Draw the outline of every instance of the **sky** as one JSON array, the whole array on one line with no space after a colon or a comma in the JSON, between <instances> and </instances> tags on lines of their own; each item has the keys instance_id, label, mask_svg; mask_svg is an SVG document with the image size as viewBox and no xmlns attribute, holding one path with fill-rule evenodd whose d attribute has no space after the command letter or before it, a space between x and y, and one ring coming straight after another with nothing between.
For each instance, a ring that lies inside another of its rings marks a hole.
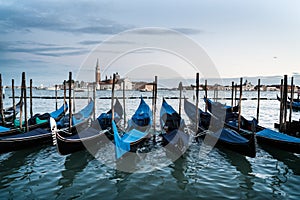
<instances>
[{"instance_id":1,"label":"sky","mask_svg":"<svg viewBox=\"0 0 300 200\"><path fill-rule=\"evenodd\" d=\"M89 71L87 81L93 81L94 77L93 70L99 57L103 80L107 74L109 77L114 70L118 70L122 76L127 76L132 79L150 79L156 73L164 78L175 78L179 75L183 78L193 78L197 69L187 66L196 64L193 59L207 59L200 67L200 74L204 68L215 68L219 77L224 79L242 77L271 76L300 75L300 14L299 10L300 1L294 0L244 0L200 0L174 1L110 0L59 0L0 0L0 71L2 75L4 85L10 85L12 77L18 85L21 78L21 72L25 71L28 79L32 78L35 85L42 84L46 86L59 83L68 78L68 72L72 71L75 77ZM144 43L146 48L133 51L137 47ZM125 56L118 57L112 61L107 58L115 58L125 52ZM181 34L180 38L175 37L173 31ZM110 63L113 67L105 71ZM182 56L188 50L190 55ZM194 48L193 44L197 44L200 48ZM133 29L134 37L129 36ZM90 66L89 70L81 70ZM107 54L114 53L115 57ZM185 52L179 51L186 48ZM167 73L170 68L172 73Z\"/></svg>"}]
</instances>

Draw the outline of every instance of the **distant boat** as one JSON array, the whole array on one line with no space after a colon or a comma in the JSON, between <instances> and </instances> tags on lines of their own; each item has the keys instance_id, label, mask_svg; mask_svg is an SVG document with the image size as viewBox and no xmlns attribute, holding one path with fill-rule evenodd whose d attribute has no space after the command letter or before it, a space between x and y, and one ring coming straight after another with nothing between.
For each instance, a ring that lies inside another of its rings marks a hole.
<instances>
[{"instance_id":1,"label":"distant boat","mask_svg":"<svg viewBox=\"0 0 300 200\"><path fill-rule=\"evenodd\" d=\"M292 101L287 101L287 108L288 110L292 102L292 109L295 111L300 111L300 102L299 101L295 101L291 102ZM281 98L277 95L277 100L281 102Z\"/></svg>"},{"instance_id":2,"label":"distant boat","mask_svg":"<svg viewBox=\"0 0 300 200\"><path fill-rule=\"evenodd\" d=\"M150 91L145 88L138 90L141 92L148 92Z\"/></svg>"},{"instance_id":3,"label":"distant boat","mask_svg":"<svg viewBox=\"0 0 300 200\"><path fill-rule=\"evenodd\" d=\"M44 89L52 91L56 90L56 88L54 87L47 87Z\"/></svg>"}]
</instances>

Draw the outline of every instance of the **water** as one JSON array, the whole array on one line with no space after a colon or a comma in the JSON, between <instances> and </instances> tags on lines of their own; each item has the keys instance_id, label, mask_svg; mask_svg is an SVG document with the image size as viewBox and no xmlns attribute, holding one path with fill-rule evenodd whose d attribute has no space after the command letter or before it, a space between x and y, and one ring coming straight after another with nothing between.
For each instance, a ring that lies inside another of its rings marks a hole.
<instances>
[{"instance_id":1,"label":"water","mask_svg":"<svg viewBox=\"0 0 300 200\"><path fill-rule=\"evenodd\" d=\"M55 146L43 146L0 155L0 199L60 199L153 199L157 198L164 199L197 199L201 198L220 199L228 198L233 199L299 199L300 193L298 189L300 182L300 155L290 153L266 147L258 146L256 159L245 157L225 149L214 148L206 157L199 155L200 143L193 142L184 157L165 165L158 163L156 169L148 172L130 173L119 171L94 158L86 150L65 156L58 155ZM274 100L261 101L260 122L264 126L272 128L274 122L278 122L279 110L279 103ZM54 110L55 100L33 99L33 112L48 112ZM242 102L242 114L248 118L256 115L256 101L248 100ZM127 119L131 116L138 105L139 101L135 99L126 99L126 109ZM110 100L97 99L97 114L106 111L110 108ZM160 110L161 96L178 96L178 91L159 91L158 110ZM54 96L54 91L34 91L34 95ZM125 92L129 96L151 96L151 93ZM85 105L87 100L79 99L75 102L76 110ZM261 97L276 98L276 92L262 92ZM169 103L178 110L178 99L168 99ZM98 91L96 96L110 96L110 91ZM256 97L256 92L244 92L243 97ZM184 95L192 101L193 91L184 91ZM150 170L153 166L141 161L139 165L150 165L142 167ZM5 106L11 105L11 99L5 98ZM300 113L293 113L293 119L300 119ZM221 96L230 97L230 92L224 92ZM183 110L183 117L188 124L189 122ZM122 96L122 92L118 91L115 96ZM84 96L88 93L78 93L77 96ZM200 107L204 109L204 104L200 101ZM6 91L6 96L10 96L10 91ZM151 104L151 99L146 99L147 103ZM222 102L230 104L230 100ZM214 95L210 92L209 97ZM60 95L64 94L59 90ZM159 128L159 122L156 127Z\"/></svg>"}]
</instances>

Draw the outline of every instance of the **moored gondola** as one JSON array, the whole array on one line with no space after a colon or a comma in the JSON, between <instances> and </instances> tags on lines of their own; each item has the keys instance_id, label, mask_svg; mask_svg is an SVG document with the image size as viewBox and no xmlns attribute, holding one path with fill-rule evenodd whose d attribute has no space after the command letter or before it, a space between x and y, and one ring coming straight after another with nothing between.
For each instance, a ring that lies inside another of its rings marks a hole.
<instances>
[{"instance_id":1,"label":"moored gondola","mask_svg":"<svg viewBox=\"0 0 300 200\"><path fill-rule=\"evenodd\" d=\"M295 111L300 111L300 100L299 102L296 98L295 101L294 101L290 102L292 101L287 101L287 108L290 108L290 105L292 105L292 109ZM281 98L277 95L277 100L281 102Z\"/></svg>"},{"instance_id":2,"label":"moored gondola","mask_svg":"<svg viewBox=\"0 0 300 200\"><path fill-rule=\"evenodd\" d=\"M54 133L55 141L58 151L62 155L70 154L71 153L89 148L89 150L97 151L98 145L101 145L101 142L105 143L106 142L113 138L112 127L112 114L111 110L106 113L102 113L96 120L91 122L91 126L87 126L87 123L83 121L80 123L74 125L70 131L66 128L59 130ZM114 118L117 124L122 117L123 113L122 106L118 100L117 100L114 107L115 107ZM55 126L54 120L51 127ZM87 114L86 117L90 117Z\"/></svg>"},{"instance_id":3,"label":"moored gondola","mask_svg":"<svg viewBox=\"0 0 300 200\"><path fill-rule=\"evenodd\" d=\"M55 119L57 121L62 119L65 114L66 110L67 112L68 106L66 102L60 107L60 108L50 113L38 114L36 114L28 120L28 128L27 132L40 128L44 129L49 127L49 118L51 117ZM5 136L11 135L15 135L20 133L24 133L25 129L24 128L25 123L23 120L22 125L23 128L20 128L20 121L17 119L15 119L13 123L13 125L8 127L0 126L0 137Z\"/></svg>"},{"instance_id":4,"label":"moored gondola","mask_svg":"<svg viewBox=\"0 0 300 200\"><path fill-rule=\"evenodd\" d=\"M266 128L262 126L258 125L256 119L250 120L248 120L242 116L241 115L240 128L246 130L251 130L251 125L252 123L256 123L255 130L258 144L266 144L274 147L280 149L296 153L300 153L300 138L295 137L276 131ZM226 119L226 125L229 127L237 129L238 125L238 114L236 113L231 113ZM243 135L246 137L249 135L245 134Z\"/></svg>"},{"instance_id":5,"label":"moored gondola","mask_svg":"<svg viewBox=\"0 0 300 200\"><path fill-rule=\"evenodd\" d=\"M14 109L15 111L15 115L16 115L20 112L21 100L15 105L15 110L13 106L8 108L6 108L3 110L5 122L7 125L7 123L11 124L13 121ZM2 124L2 120L1 111L0 114L0 124Z\"/></svg>"},{"instance_id":6,"label":"moored gondola","mask_svg":"<svg viewBox=\"0 0 300 200\"><path fill-rule=\"evenodd\" d=\"M185 153L185 152L189 146L189 142L190 138L189 134L185 132L184 127L185 129L185 123L183 119L181 117L173 108L173 107L168 104L165 99L163 99L162 106L160 112L160 122L162 130L163 144L168 150L170 152L174 154L175 158L177 158Z\"/></svg>"},{"instance_id":7,"label":"moored gondola","mask_svg":"<svg viewBox=\"0 0 300 200\"><path fill-rule=\"evenodd\" d=\"M113 128L115 147L115 155L117 160L123 159L121 158L124 157L127 152L135 152L142 142L149 138L149 131L152 125L152 113L150 108L141 96L140 104L134 114L128 122L128 126L125 131L119 131L114 121L112 122Z\"/></svg>"},{"instance_id":8,"label":"moored gondola","mask_svg":"<svg viewBox=\"0 0 300 200\"><path fill-rule=\"evenodd\" d=\"M211 145L217 144L215 145L219 145L236 152L250 157L256 157L256 143L255 134L248 132L247 133L249 137L247 138L242 136L234 130L229 128L224 127L224 121L221 120L213 116L209 113L205 112L198 108L199 119L198 124L200 136L205 139L203 141ZM184 108L187 115L195 124L196 114L196 106L189 102L185 98L184 104Z\"/></svg>"},{"instance_id":9,"label":"moored gondola","mask_svg":"<svg viewBox=\"0 0 300 200\"><path fill-rule=\"evenodd\" d=\"M19 128L10 130L6 131L8 132L3 132L3 135L0 136L0 153L3 153L22 149L27 148L33 147L37 145L51 143L52 139L51 134L49 121L51 116L53 120L57 120L61 119L64 115L66 110L67 110L67 104L64 104L62 107L55 111L49 114L44 115L48 117L43 120L42 120L37 116L34 118L29 119L34 123L35 120L35 124L29 126L29 131L25 132L22 132Z\"/></svg>"}]
</instances>

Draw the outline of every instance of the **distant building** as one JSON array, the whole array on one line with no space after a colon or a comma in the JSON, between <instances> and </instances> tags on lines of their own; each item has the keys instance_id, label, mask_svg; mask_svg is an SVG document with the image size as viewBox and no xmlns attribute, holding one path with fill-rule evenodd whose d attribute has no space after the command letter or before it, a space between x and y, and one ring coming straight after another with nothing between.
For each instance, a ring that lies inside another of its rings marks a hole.
<instances>
[{"instance_id":1,"label":"distant building","mask_svg":"<svg viewBox=\"0 0 300 200\"><path fill-rule=\"evenodd\" d=\"M135 90L146 91L144 92L149 91L153 91L153 83L143 82L135 82L134 84L134 88Z\"/></svg>"},{"instance_id":2,"label":"distant building","mask_svg":"<svg viewBox=\"0 0 300 200\"><path fill-rule=\"evenodd\" d=\"M100 86L101 78L101 73L99 64L99 60L97 59L96 67L95 74L95 81L98 87L99 84Z\"/></svg>"}]
</instances>

